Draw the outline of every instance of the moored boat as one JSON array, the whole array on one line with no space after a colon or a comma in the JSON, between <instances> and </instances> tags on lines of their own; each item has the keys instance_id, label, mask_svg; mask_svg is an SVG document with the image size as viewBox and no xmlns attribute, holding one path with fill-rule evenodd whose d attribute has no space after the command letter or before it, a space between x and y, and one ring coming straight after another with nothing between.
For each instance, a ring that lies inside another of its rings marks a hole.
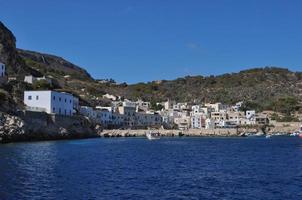
<instances>
[{"instance_id":1,"label":"moored boat","mask_svg":"<svg viewBox=\"0 0 302 200\"><path fill-rule=\"evenodd\" d=\"M151 130L149 132L148 130L145 134L148 140L153 140L160 139L160 133L159 132L155 132Z\"/></svg>"}]
</instances>

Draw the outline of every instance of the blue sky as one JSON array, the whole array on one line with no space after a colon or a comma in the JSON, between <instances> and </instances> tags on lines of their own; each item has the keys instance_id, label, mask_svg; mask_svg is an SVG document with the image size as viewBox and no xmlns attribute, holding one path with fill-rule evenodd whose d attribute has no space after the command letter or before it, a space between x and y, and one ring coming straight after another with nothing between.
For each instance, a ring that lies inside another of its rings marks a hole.
<instances>
[{"instance_id":1,"label":"blue sky","mask_svg":"<svg viewBox=\"0 0 302 200\"><path fill-rule=\"evenodd\" d=\"M0 0L0 20L10 28L17 38L17 46L20 48L58 55L86 69L95 78L112 78L120 82L133 83L137 82L164 79L172 79L188 75L215 75L230 72L235 72L253 67L268 66L275 66L286 67L295 71L302 71L302 28L301 24L302 14L301 10L302 1L296 0L195 0L87 0L83 1L65 0Z\"/></svg>"}]
</instances>

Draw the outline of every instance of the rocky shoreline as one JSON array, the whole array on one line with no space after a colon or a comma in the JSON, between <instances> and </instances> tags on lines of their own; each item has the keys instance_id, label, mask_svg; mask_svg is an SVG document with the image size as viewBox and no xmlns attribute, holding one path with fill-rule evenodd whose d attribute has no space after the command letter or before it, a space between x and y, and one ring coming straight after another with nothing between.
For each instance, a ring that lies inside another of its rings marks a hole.
<instances>
[{"instance_id":1,"label":"rocky shoreline","mask_svg":"<svg viewBox=\"0 0 302 200\"><path fill-rule=\"evenodd\" d=\"M81 116L71 117L73 118L51 115L45 113L27 112L22 112L17 115L11 115L0 112L0 143L4 143L26 141L49 140L74 139L100 137L144 137L147 130L103 130L99 125L95 125L86 118ZM299 126L299 124L286 124L282 123L273 127L267 127L264 131L259 128L243 128L221 129L192 129L184 131L176 130L169 130L161 129L157 130L162 137L176 137L180 136L197 137L237 137L255 135L281 135L288 135L296 130Z\"/></svg>"},{"instance_id":2,"label":"rocky shoreline","mask_svg":"<svg viewBox=\"0 0 302 200\"><path fill-rule=\"evenodd\" d=\"M4 143L26 141L49 140L71 139L84 138L99 137L96 132L97 131L90 121L86 118L82 117L77 117L69 118L49 115L45 113L24 112L20 113L16 116L3 113L0 112L0 143Z\"/></svg>"}]
</instances>

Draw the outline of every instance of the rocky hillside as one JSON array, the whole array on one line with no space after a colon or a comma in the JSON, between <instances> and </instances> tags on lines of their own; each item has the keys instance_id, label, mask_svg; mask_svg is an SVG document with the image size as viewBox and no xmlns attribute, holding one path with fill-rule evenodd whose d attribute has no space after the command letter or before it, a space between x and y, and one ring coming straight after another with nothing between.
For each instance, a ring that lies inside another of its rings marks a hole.
<instances>
[{"instance_id":1,"label":"rocky hillside","mask_svg":"<svg viewBox=\"0 0 302 200\"><path fill-rule=\"evenodd\" d=\"M215 102L234 103L241 100L249 100L264 105L269 103L269 101L283 97L291 96L292 97L300 98L302 94L302 72L292 72L286 69L273 67L266 67L264 68L258 68L242 71L238 73L219 75L221 76L211 76L207 77L199 76L189 76L169 81L157 81L146 83L141 83L117 88L117 92L121 95L131 98L142 97L148 100L157 99L164 100L168 98L179 101L198 102Z\"/></svg>"},{"instance_id":2,"label":"rocky hillside","mask_svg":"<svg viewBox=\"0 0 302 200\"><path fill-rule=\"evenodd\" d=\"M30 51L20 49L16 49L20 57L25 61L26 65L39 72L44 75L52 75L56 78L62 78L62 76L66 76L67 75L71 76L72 79L91 80L93 80L92 79L89 73L85 70L67 61L62 58L57 56Z\"/></svg>"}]
</instances>

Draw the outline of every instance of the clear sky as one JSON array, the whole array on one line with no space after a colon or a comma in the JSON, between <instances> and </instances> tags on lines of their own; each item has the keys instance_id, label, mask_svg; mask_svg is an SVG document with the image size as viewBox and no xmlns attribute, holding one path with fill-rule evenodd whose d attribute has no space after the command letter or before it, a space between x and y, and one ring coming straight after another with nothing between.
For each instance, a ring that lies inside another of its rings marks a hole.
<instances>
[{"instance_id":1,"label":"clear sky","mask_svg":"<svg viewBox=\"0 0 302 200\"><path fill-rule=\"evenodd\" d=\"M214 75L237 71L253 67L268 66L275 66L286 67L295 71L302 71L302 1L298 0L140 0L14 0L0 0L0 20L13 31L17 39L17 46L20 48L58 55L86 69L95 78L112 78L120 82L125 81L129 83L163 79L171 79L187 75Z\"/></svg>"}]
</instances>

